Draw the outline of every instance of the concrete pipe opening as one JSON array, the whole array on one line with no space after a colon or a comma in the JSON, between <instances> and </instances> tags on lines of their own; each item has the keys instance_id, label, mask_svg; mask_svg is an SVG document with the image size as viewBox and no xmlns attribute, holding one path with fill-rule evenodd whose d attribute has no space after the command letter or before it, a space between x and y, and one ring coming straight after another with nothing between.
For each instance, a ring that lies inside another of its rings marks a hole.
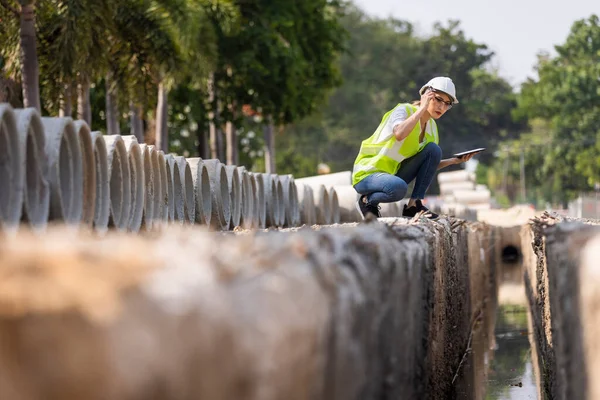
<instances>
[{"instance_id":1,"label":"concrete pipe opening","mask_svg":"<svg viewBox=\"0 0 600 400\"><path fill-rule=\"evenodd\" d=\"M110 212L110 181L107 150L106 145L101 132L92 132L91 137L95 166L96 196L94 210L93 226L98 233L105 233L108 227Z\"/></svg>"},{"instance_id":2,"label":"concrete pipe opening","mask_svg":"<svg viewBox=\"0 0 600 400\"><path fill-rule=\"evenodd\" d=\"M259 174L263 181L264 189L264 194L266 209L266 227L276 227L279 222L279 202L278 195L275 178L272 174Z\"/></svg>"},{"instance_id":3,"label":"concrete pipe opening","mask_svg":"<svg viewBox=\"0 0 600 400\"><path fill-rule=\"evenodd\" d=\"M184 219L185 223L195 224L195 196L193 176L189 165L185 157L181 156L175 156L175 159L179 167L180 179L182 186L182 192L184 203Z\"/></svg>"},{"instance_id":4,"label":"concrete pipe opening","mask_svg":"<svg viewBox=\"0 0 600 400\"><path fill-rule=\"evenodd\" d=\"M81 222L83 207L83 179L82 156L78 136L71 118L59 118L43 117L42 122L46 136L46 154L48 158L50 191L50 210L49 219L59 221L74 225Z\"/></svg>"},{"instance_id":5,"label":"concrete pipe opening","mask_svg":"<svg viewBox=\"0 0 600 400\"><path fill-rule=\"evenodd\" d=\"M210 181L212 205L211 227L218 230L226 230L228 229L231 217L231 208L227 176L224 166L218 159L211 159L207 160L203 160L207 169Z\"/></svg>"},{"instance_id":6,"label":"concrete pipe opening","mask_svg":"<svg viewBox=\"0 0 600 400\"><path fill-rule=\"evenodd\" d=\"M98 185L96 177L96 160L94 154L92 139L90 129L85 121L78 120L73 123L78 136L82 155L83 186L82 213L82 224L92 227L94 222L96 195L98 189Z\"/></svg>"},{"instance_id":7,"label":"concrete pipe opening","mask_svg":"<svg viewBox=\"0 0 600 400\"><path fill-rule=\"evenodd\" d=\"M302 224L311 225L316 223L314 196L313 191L311 186L301 183L296 179L296 187L298 195L298 200L300 211L300 219Z\"/></svg>"},{"instance_id":8,"label":"concrete pipe opening","mask_svg":"<svg viewBox=\"0 0 600 400\"><path fill-rule=\"evenodd\" d=\"M161 220L166 222L168 221L172 222L175 221L175 210L174 187L172 172L164 152L158 150L157 155L157 164L159 171L159 180L160 194L159 199Z\"/></svg>"},{"instance_id":9,"label":"concrete pipe opening","mask_svg":"<svg viewBox=\"0 0 600 400\"><path fill-rule=\"evenodd\" d=\"M50 196L50 188L48 180L48 160L45 153L46 140L41 119L36 109L32 108L14 110L17 121L17 128L19 135L20 152L25 160L25 181L23 197L23 207L22 220L28 222L33 229L39 231L45 229L49 218Z\"/></svg>"},{"instance_id":10,"label":"concrete pipe opening","mask_svg":"<svg viewBox=\"0 0 600 400\"><path fill-rule=\"evenodd\" d=\"M510 264L516 264L522 261L522 255L518 247L517 247L513 245L506 245L502 250L501 258L503 263Z\"/></svg>"},{"instance_id":11,"label":"concrete pipe opening","mask_svg":"<svg viewBox=\"0 0 600 400\"><path fill-rule=\"evenodd\" d=\"M331 186L328 191L330 206L330 224L340 224L340 213L338 196L336 190ZM394 211L392 216L396 216ZM393 202L394 206L395 209L395 204Z\"/></svg>"},{"instance_id":12,"label":"concrete pipe opening","mask_svg":"<svg viewBox=\"0 0 600 400\"><path fill-rule=\"evenodd\" d=\"M19 133L17 127L16 117L11 107L7 104L0 104L0 228L7 232L14 233L17 231L22 212L23 200L23 186L25 178L25 160L23 152L20 149Z\"/></svg>"},{"instance_id":13,"label":"concrete pipe opening","mask_svg":"<svg viewBox=\"0 0 600 400\"><path fill-rule=\"evenodd\" d=\"M237 166L225 166L226 173L227 177L228 187L231 203L230 202L231 210L231 217L230 221L229 228L232 229L240 225L241 220L242 206L242 190L238 172L237 170Z\"/></svg>"},{"instance_id":14,"label":"concrete pipe opening","mask_svg":"<svg viewBox=\"0 0 600 400\"><path fill-rule=\"evenodd\" d=\"M165 158L170 170L171 175L173 184L174 215L174 221L180 224L184 224L185 218L183 190L181 180L181 173L179 169L179 166L176 161L174 156L167 154Z\"/></svg>"},{"instance_id":15,"label":"concrete pipe opening","mask_svg":"<svg viewBox=\"0 0 600 400\"><path fill-rule=\"evenodd\" d=\"M285 217L284 226L289 227L294 227L300 225L299 197L298 196L296 184L292 175L285 175L279 177L283 187L284 200L285 206Z\"/></svg>"},{"instance_id":16,"label":"concrete pipe opening","mask_svg":"<svg viewBox=\"0 0 600 400\"><path fill-rule=\"evenodd\" d=\"M121 231L127 230L129 224L131 208L131 193L129 163L127 151L121 136L117 135L104 135L103 138L107 148L110 183L110 204L109 225Z\"/></svg>"},{"instance_id":17,"label":"concrete pipe opening","mask_svg":"<svg viewBox=\"0 0 600 400\"><path fill-rule=\"evenodd\" d=\"M251 176L254 182L255 188L254 205L256 216L255 223L255 227L263 230L266 226L266 204L264 188L264 183L262 177L258 174L252 173Z\"/></svg>"},{"instance_id":18,"label":"concrete pipe opening","mask_svg":"<svg viewBox=\"0 0 600 400\"><path fill-rule=\"evenodd\" d=\"M196 205L195 206L195 222L206 225L210 225L212 208L210 184L210 180L206 166L201 158L188 158L187 161L190 167L192 174Z\"/></svg>"},{"instance_id":19,"label":"concrete pipe opening","mask_svg":"<svg viewBox=\"0 0 600 400\"><path fill-rule=\"evenodd\" d=\"M362 215L358 211L356 207L356 203L358 199L358 195L352 185L348 184L349 185L336 185L332 187L335 189L337 195L340 215L340 221L343 223L354 222L358 222L362 220Z\"/></svg>"},{"instance_id":20,"label":"concrete pipe opening","mask_svg":"<svg viewBox=\"0 0 600 400\"><path fill-rule=\"evenodd\" d=\"M175 221L175 189L173 185L173 175L169 166L165 153L161 150L154 149L157 154L158 167L159 171L160 191L160 196L159 201L160 205L159 209L160 211L158 215L162 222Z\"/></svg>"},{"instance_id":21,"label":"concrete pipe opening","mask_svg":"<svg viewBox=\"0 0 600 400\"><path fill-rule=\"evenodd\" d=\"M329 195L324 185L318 185L315 187L313 187L313 196L315 205L316 217L316 223L322 225L326 225L329 223L331 216L330 204Z\"/></svg>"},{"instance_id":22,"label":"concrete pipe opening","mask_svg":"<svg viewBox=\"0 0 600 400\"><path fill-rule=\"evenodd\" d=\"M131 232L138 232L141 226L145 203L145 186L144 165L141 150L135 136L131 135L122 136L128 156L130 175L131 205L130 216L128 228Z\"/></svg>"},{"instance_id":23,"label":"concrete pipe opening","mask_svg":"<svg viewBox=\"0 0 600 400\"><path fill-rule=\"evenodd\" d=\"M144 178L144 198L145 196L142 220L142 227L146 230L152 230L155 218L155 205L157 201L155 194L155 182L156 180L153 162L149 148L146 144L139 144L143 164Z\"/></svg>"},{"instance_id":24,"label":"concrete pipe opening","mask_svg":"<svg viewBox=\"0 0 600 400\"><path fill-rule=\"evenodd\" d=\"M279 227L283 227L285 223L286 215L286 209L287 209L283 190L283 186L280 180L278 175L274 175L275 181L275 188L277 195L277 201L278 205L279 215L277 226Z\"/></svg>"},{"instance_id":25,"label":"concrete pipe opening","mask_svg":"<svg viewBox=\"0 0 600 400\"><path fill-rule=\"evenodd\" d=\"M237 167L237 171L241 182L241 195L242 199L241 222L242 227L246 229L251 229L256 218L255 211L255 203L254 199L255 195L255 183L251 176L244 167Z\"/></svg>"}]
</instances>

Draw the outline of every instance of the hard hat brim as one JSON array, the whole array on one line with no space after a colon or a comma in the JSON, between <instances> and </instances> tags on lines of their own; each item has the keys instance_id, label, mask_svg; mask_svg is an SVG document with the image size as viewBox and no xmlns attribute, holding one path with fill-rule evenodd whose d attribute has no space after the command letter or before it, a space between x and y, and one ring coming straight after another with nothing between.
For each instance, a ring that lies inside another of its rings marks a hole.
<instances>
[{"instance_id":1,"label":"hard hat brim","mask_svg":"<svg viewBox=\"0 0 600 400\"><path fill-rule=\"evenodd\" d=\"M447 93L441 90L435 89L435 88L433 89L437 92L440 92L445 94L451 98L453 102L453 104L459 104L459 103L458 99ZM419 92L420 96L424 94L426 89L430 87L429 85L424 85Z\"/></svg>"}]
</instances>

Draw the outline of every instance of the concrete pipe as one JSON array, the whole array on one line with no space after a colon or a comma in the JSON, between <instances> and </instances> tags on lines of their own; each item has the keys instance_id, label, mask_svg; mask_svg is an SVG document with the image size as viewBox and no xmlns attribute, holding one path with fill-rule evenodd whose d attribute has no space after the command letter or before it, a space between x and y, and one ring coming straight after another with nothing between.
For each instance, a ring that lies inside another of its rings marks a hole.
<instances>
[{"instance_id":1,"label":"concrete pipe","mask_svg":"<svg viewBox=\"0 0 600 400\"><path fill-rule=\"evenodd\" d=\"M324 185L320 184L312 187L313 191L313 195L315 206L316 223L320 225L328 225L331 218L331 205L329 198L329 194L327 190Z\"/></svg>"},{"instance_id":2,"label":"concrete pipe","mask_svg":"<svg viewBox=\"0 0 600 400\"><path fill-rule=\"evenodd\" d=\"M0 104L0 229L8 233L15 234L18 228L22 213L23 205L23 190L25 179L25 155L23 151L20 151L21 145L16 117L10 105L6 104Z\"/></svg>"},{"instance_id":3,"label":"concrete pipe","mask_svg":"<svg viewBox=\"0 0 600 400\"><path fill-rule=\"evenodd\" d=\"M393 203L380 203L381 209L381 216L384 217L398 217L399 215L398 210L398 206L396 202L391 202Z\"/></svg>"},{"instance_id":4,"label":"concrete pipe","mask_svg":"<svg viewBox=\"0 0 600 400\"><path fill-rule=\"evenodd\" d=\"M337 193L334 187L330 187L328 191L329 198L330 204L330 223L335 224L339 224L341 219L339 207L339 201Z\"/></svg>"},{"instance_id":5,"label":"concrete pipe","mask_svg":"<svg viewBox=\"0 0 600 400\"><path fill-rule=\"evenodd\" d=\"M255 189L254 192L254 206L256 217L254 226L259 229L266 229L266 204L264 188L264 183L262 178L259 174L251 173L251 177L254 182Z\"/></svg>"},{"instance_id":6,"label":"concrete pipe","mask_svg":"<svg viewBox=\"0 0 600 400\"><path fill-rule=\"evenodd\" d=\"M303 184L297 180L295 182L298 196L298 200L300 215L301 224L312 225L316 223L315 213L315 209L313 191L311 186Z\"/></svg>"},{"instance_id":7,"label":"concrete pipe","mask_svg":"<svg viewBox=\"0 0 600 400\"><path fill-rule=\"evenodd\" d=\"M158 196L158 213L155 212L156 220L165 223L169 221L175 221L175 194L174 181L170 167L167 160L166 156L162 150L158 151L153 149L156 154L158 169L158 184L159 190L157 190Z\"/></svg>"},{"instance_id":8,"label":"concrete pipe","mask_svg":"<svg viewBox=\"0 0 600 400\"><path fill-rule=\"evenodd\" d=\"M356 203L359 197L358 193L355 190L352 185L336 185L334 187L337 195L340 217L340 222L345 223L354 222L358 222L363 219L356 207Z\"/></svg>"},{"instance_id":9,"label":"concrete pipe","mask_svg":"<svg viewBox=\"0 0 600 400\"><path fill-rule=\"evenodd\" d=\"M212 207L212 212L210 222L210 226L215 229L224 231L228 229L231 217L231 212L230 197L227 176L224 166L218 159L203 160L209 176L211 193Z\"/></svg>"},{"instance_id":10,"label":"concrete pipe","mask_svg":"<svg viewBox=\"0 0 600 400\"><path fill-rule=\"evenodd\" d=\"M83 192L82 203L83 207L81 220L82 224L87 226L92 227L94 222L96 195L98 183L96 177L96 159L94 153L91 132L89 127L85 121L79 120L74 121L75 130L79 139L80 149L82 156L83 186Z\"/></svg>"},{"instance_id":11,"label":"concrete pipe","mask_svg":"<svg viewBox=\"0 0 600 400\"><path fill-rule=\"evenodd\" d=\"M210 225L212 210L211 192L210 185L210 180L206 166L201 158L188 158L187 161L191 170L195 195L195 222L206 225Z\"/></svg>"},{"instance_id":12,"label":"concrete pipe","mask_svg":"<svg viewBox=\"0 0 600 400\"><path fill-rule=\"evenodd\" d=\"M173 192L174 212L173 221L182 224L185 222L185 202L183 190L183 186L181 180L182 175L179 168L179 165L176 161L174 156L170 154L165 155L165 159L170 171L173 187Z\"/></svg>"},{"instance_id":13,"label":"concrete pipe","mask_svg":"<svg viewBox=\"0 0 600 400\"><path fill-rule=\"evenodd\" d=\"M81 149L78 136L71 118L59 118L43 117L42 122L46 138L46 144L45 151L48 158L50 193L50 209L49 220L63 221L68 224L79 224L82 218L83 206L83 173Z\"/></svg>"},{"instance_id":14,"label":"concrete pipe","mask_svg":"<svg viewBox=\"0 0 600 400\"><path fill-rule=\"evenodd\" d=\"M464 170L458 170L460 171L455 171L438 173L437 178L440 185L443 184L453 182L475 182L475 173Z\"/></svg>"},{"instance_id":15,"label":"concrete pipe","mask_svg":"<svg viewBox=\"0 0 600 400\"><path fill-rule=\"evenodd\" d=\"M475 191L462 190L458 190L453 193L454 197L458 203L464 204L469 205L467 204L483 203L490 202L491 195L489 190Z\"/></svg>"},{"instance_id":16,"label":"concrete pipe","mask_svg":"<svg viewBox=\"0 0 600 400\"><path fill-rule=\"evenodd\" d=\"M284 226L289 227L294 227L300 225L300 215L298 203L298 197L297 188L294 179L293 175L283 175L279 177L283 187L283 193L285 205L285 219Z\"/></svg>"},{"instance_id":17,"label":"concrete pipe","mask_svg":"<svg viewBox=\"0 0 600 400\"><path fill-rule=\"evenodd\" d=\"M262 179L264 187L264 193L266 212L266 227L274 227L278 226L280 214L279 213L279 202L277 189L275 177L271 174L258 173L257 175Z\"/></svg>"},{"instance_id":18,"label":"concrete pipe","mask_svg":"<svg viewBox=\"0 0 600 400\"><path fill-rule=\"evenodd\" d=\"M229 226L231 230L232 229L238 226L240 226L242 209L242 189L239 174L237 170L237 166L231 165L233 166L225 166L226 175L227 175L228 188L230 196L231 217Z\"/></svg>"},{"instance_id":19,"label":"concrete pipe","mask_svg":"<svg viewBox=\"0 0 600 400\"><path fill-rule=\"evenodd\" d=\"M242 209L241 212L241 226L246 229L250 229L255 225L253 225L256 218L255 209L255 182L251 175L246 171L245 167L238 167L236 168L241 184Z\"/></svg>"},{"instance_id":20,"label":"concrete pipe","mask_svg":"<svg viewBox=\"0 0 600 400\"><path fill-rule=\"evenodd\" d=\"M158 212L158 198L155 192L160 185L157 158L157 154L153 151L151 152L148 145L144 144L139 145L143 163L144 175L144 206L142 218L142 228L146 230L152 230L156 217L155 212Z\"/></svg>"},{"instance_id":21,"label":"concrete pipe","mask_svg":"<svg viewBox=\"0 0 600 400\"><path fill-rule=\"evenodd\" d=\"M275 188L277 192L277 197L279 213L279 218L277 226L279 227L283 227L285 223L285 219L286 207L285 199L283 191L283 186L280 180L278 175L274 174L275 182Z\"/></svg>"},{"instance_id":22,"label":"concrete pipe","mask_svg":"<svg viewBox=\"0 0 600 400\"><path fill-rule=\"evenodd\" d=\"M443 195L447 194L451 194L457 190L475 190L475 183L471 181L465 181L463 182L450 182L444 183L439 185L440 189L440 193Z\"/></svg>"},{"instance_id":23,"label":"concrete pipe","mask_svg":"<svg viewBox=\"0 0 600 400\"><path fill-rule=\"evenodd\" d=\"M129 226L131 211L131 182L127 150L123 141L120 135L104 135L103 138L105 142L107 150L108 174L110 178L110 204L109 225L121 231L126 230Z\"/></svg>"},{"instance_id":24,"label":"concrete pipe","mask_svg":"<svg viewBox=\"0 0 600 400\"><path fill-rule=\"evenodd\" d=\"M146 180L144 172L144 162L142 156L141 150L136 137L132 135L126 135L121 137L127 150L129 163L130 172L131 206L130 217L128 229L132 232L139 232L141 227L145 204L145 184Z\"/></svg>"},{"instance_id":25,"label":"concrete pipe","mask_svg":"<svg viewBox=\"0 0 600 400\"><path fill-rule=\"evenodd\" d=\"M352 183L351 180L352 172L350 171L337 172L339 173L326 174L303 178L296 179L296 181L303 184L307 184L312 186L321 184L328 188L332 186L338 186L349 185Z\"/></svg>"},{"instance_id":26,"label":"concrete pipe","mask_svg":"<svg viewBox=\"0 0 600 400\"><path fill-rule=\"evenodd\" d=\"M196 217L196 204L194 186L194 181L190 167L185 157L181 156L174 156L175 161L178 165L180 174L180 178L184 203L184 223L194 224Z\"/></svg>"},{"instance_id":27,"label":"concrete pipe","mask_svg":"<svg viewBox=\"0 0 600 400\"><path fill-rule=\"evenodd\" d=\"M46 140L40 116L36 109L32 108L14 110L17 126L20 154L25 163L25 174L23 190L23 203L22 220L28 222L33 229L40 231L45 229L49 217L50 197L50 189L48 179L48 159L45 153Z\"/></svg>"},{"instance_id":28,"label":"concrete pipe","mask_svg":"<svg viewBox=\"0 0 600 400\"><path fill-rule=\"evenodd\" d=\"M94 229L100 233L105 233L108 228L110 212L110 179L108 161L107 148L101 132L91 132L91 138L95 167L96 196L95 201L93 223Z\"/></svg>"}]
</instances>

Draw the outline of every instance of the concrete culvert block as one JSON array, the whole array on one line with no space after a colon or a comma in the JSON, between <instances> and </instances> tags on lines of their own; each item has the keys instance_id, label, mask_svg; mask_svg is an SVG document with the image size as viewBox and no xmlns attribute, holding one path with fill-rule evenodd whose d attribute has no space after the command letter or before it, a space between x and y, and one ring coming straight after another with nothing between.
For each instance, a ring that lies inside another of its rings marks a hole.
<instances>
[{"instance_id":1,"label":"concrete culvert block","mask_svg":"<svg viewBox=\"0 0 600 400\"><path fill-rule=\"evenodd\" d=\"M191 170L195 195L195 222L206 225L210 225L212 210L212 202L209 176L205 164L201 158L188 158L187 161Z\"/></svg>"},{"instance_id":2,"label":"concrete culvert block","mask_svg":"<svg viewBox=\"0 0 600 400\"><path fill-rule=\"evenodd\" d=\"M10 105L6 104L0 104L0 230L13 234L17 231L22 214L23 204L23 191L25 180L25 156L24 152L20 150L21 146L21 141L19 137L20 132L18 131L16 117Z\"/></svg>"},{"instance_id":3,"label":"concrete culvert block","mask_svg":"<svg viewBox=\"0 0 600 400\"><path fill-rule=\"evenodd\" d=\"M329 187L328 192L330 204L330 217L329 221L333 224L340 224L340 215L338 195L334 187ZM395 216L394 214L389 216Z\"/></svg>"},{"instance_id":4,"label":"concrete culvert block","mask_svg":"<svg viewBox=\"0 0 600 400\"><path fill-rule=\"evenodd\" d=\"M79 224L82 218L83 206L83 172L81 148L78 136L71 118L59 118L43 117L42 122L46 138L46 145L45 150L48 158L50 193L50 220L63 221L68 224Z\"/></svg>"},{"instance_id":5,"label":"concrete culvert block","mask_svg":"<svg viewBox=\"0 0 600 400\"><path fill-rule=\"evenodd\" d=\"M157 215L162 221L167 222L167 221L174 222L175 220L175 204L174 183L171 169L166 156L163 151L155 151L157 159L157 165L159 172L158 176L159 180L160 193L159 197L160 211Z\"/></svg>"},{"instance_id":6,"label":"concrete culvert block","mask_svg":"<svg viewBox=\"0 0 600 400\"><path fill-rule=\"evenodd\" d=\"M264 183L260 174L255 173L251 173L251 177L254 183L254 205L256 217L254 226L257 228L262 229L266 228L266 204L264 188Z\"/></svg>"},{"instance_id":7,"label":"concrete culvert block","mask_svg":"<svg viewBox=\"0 0 600 400\"><path fill-rule=\"evenodd\" d=\"M129 225L129 230L133 232L138 232L141 227L145 204L145 185L146 179L144 173L144 164L140 147L136 137L132 135L126 135L121 137L127 149L130 173L131 207Z\"/></svg>"},{"instance_id":8,"label":"concrete culvert block","mask_svg":"<svg viewBox=\"0 0 600 400\"><path fill-rule=\"evenodd\" d=\"M123 231L128 228L131 214L131 183L128 154L124 142L120 135L104 135L103 138L105 142L107 150L108 174L110 178L110 203L109 226L115 227L118 230Z\"/></svg>"},{"instance_id":9,"label":"concrete culvert block","mask_svg":"<svg viewBox=\"0 0 600 400\"><path fill-rule=\"evenodd\" d=\"M262 179L264 187L264 192L266 212L266 227L274 227L278 226L279 222L279 201L278 194L275 177L271 174L256 174Z\"/></svg>"},{"instance_id":10,"label":"concrete culvert block","mask_svg":"<svg viewBox=\"0 0 600 400\"><path fill-rule=\"evenodd\" d=\"M211 190L212 208L211 222L210 226L218 230L227 230L230 222L231 217L230 198L226 171L223 164L217 159L204 160L204 161L209 177Z\"/></svg>"},{"instance_id":11,"label":"concrete culvert block","mask_svg":"<svg viewBox=\"0 0 600 400\"><path fill-rule=\"evenodd\" d=\"M242 209L242 189L239 174L236 166L225 166L231 203L230 204L231 210L230 229L240 226Z\"/></svg>"},{"instance_id":12,"label":"concrete culvert block","mask_svg":"<svg viewBox=\"0 0 600 400\"><path fill-rule=\"evenodd\" d=\"M244 167L237 167L237 170L241 184L242 192L242 201L241 224L245 229L249 229L253 228L256 220L255 199L256 184L253 178Z\"/></svg>"},{"instance_id":13,"label":"concrete culvert block","mask_svg":"<svg viewBox=\"0 0 600 400\"><path fill-rule=\"evenodd\" d=\"M96 161L93 146L91 132L89 127L85 121L79 120L73 122L79 140L81 153L82 155L83 184L83 196L82 224L87 226L92 227L94 222L95 211L96 193L98 189L98 184L96 174Z\"/></svg>"},{"instance_id":14,"label":"concrete culvert block","mask_svg":"<svg viewBox=\"0 0 600 400\"><path fill-rule=\"evenodd\" d=\"M100 233L105 233L108 228L110 213L110 177L109 172L107 148L101 132L91 132L91 138L95 167L96 196L94 204L94 212L93 225L96 231Z\"/></svg>"},{"instance_id":15,"label":"concrete culvert block","mask_svg":"<svg viewBox=\"0 0 600 400\"><path fill-rule=\"evenodd\" d=\"M358 200L359 196L355 190L352 185L336 185L332 187L334 187L337 195L340 215L340 221L343 223L354 222L358 222L362 220L362 215L358 211L356 207L356 201Z\"/></svg>"},{"instance_id":16,"label":"concrete culvert block","mask_svg":"<svg viewBox=\"0 0 600 400\"><path fill-rule=\"evenodd\" d=\"M182 224L185 222L185 210L183 188L181 180L181 174L179 169L179 165L176 161L174 156L168 153L165 157L166 162L169 168L173 184L174 217L172 221Z\"/></svg>"},{"instance_id":17,"label":"concrete culvert block","mask_svg":"<svg viewBox=\"0 0 600 400\"><path fill-rule=\"evenodd\" d=\"M184 203L184 221L187 223L194 224L196 216L195 207L195 198L194 183L190 167L185 157L181 156L174 156L175 160L179 167L181 186L182 184L182 191Z\"/></svg>"},{"instance_id":18,"label":"concrete culvert block","mask_svg":"<svg viewBox=\"0 0 600 400\"><path fill-rule=\"evenodd\" d=\"M23 189L23 205L22 220L28 222L31 227L38 231L45 229L49 218L50 196L50 188L48 180L49 169L47 156L45 152L46 140L40 114L33 108L13 110L16 118L20 152L25 163L25 177Z\"/></svg>"},{"instance_id":19,"label":"concrete culvert block","mask_svg":"<svg viewBox=\"0 0 600 400\"><path fill-rule=\"evenodd\" d=\"M155 194L156 189L158 188L160 183L158 173L159 175L157 157L154 151L151 153L148 145L144 144L139 144L144 170L144 196L145 198L142 219L142 227L146 230L152 230L154 222L156 218L155 211L158 211L158 198ZM153 155L155 163L153 163L153 159Z\"/></svg>"}]
</instances>

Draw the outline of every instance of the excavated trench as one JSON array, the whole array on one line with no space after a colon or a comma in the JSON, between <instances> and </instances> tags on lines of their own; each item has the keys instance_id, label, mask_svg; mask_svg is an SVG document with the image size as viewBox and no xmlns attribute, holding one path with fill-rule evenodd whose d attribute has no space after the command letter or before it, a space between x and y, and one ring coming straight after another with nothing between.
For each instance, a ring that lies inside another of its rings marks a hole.
<instances>
[{"instance_id":1,"label":"excavated trench","mask_svg":"<svg viewBox=\"0 0 600 400\"><path fill-rule=\"evenodd\" d=\"M600 248L597 226L545 217L519 227L501 227L449 218L435 222L385 218L375 222L262 231L210 232L191 225L135 235L114 231L101 238L54 227L41 237L24 232L0 242L0 398L18 400L79 398L84 399L324 399L523 399L540 397L547 399L593 399L596 391L591 375L597 363L594 335L595 304L600 304L594 285L599 278L593 263L593 249ZM576 300L582 298L598 299L596 303Z\"/></svg>"}]
</instances>

